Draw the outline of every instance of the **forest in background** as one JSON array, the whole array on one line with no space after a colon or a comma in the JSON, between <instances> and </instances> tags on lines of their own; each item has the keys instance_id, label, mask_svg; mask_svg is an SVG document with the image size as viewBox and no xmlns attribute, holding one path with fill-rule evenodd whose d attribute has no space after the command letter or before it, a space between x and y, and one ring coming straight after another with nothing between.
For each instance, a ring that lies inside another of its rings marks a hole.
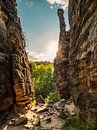
<instances>
[{"instance_id":1,"label":"forest in background","mask_svg":"<svg viewBox=\"0 0 97 130\"><path fill-rule=\"evenodd\" d=\"M45 100L47 102L51 101L55 102L59 100L59 97L56 91L56 85L54 81L53 75L54 71L53 63L49 62L30 62L30 63L32 67L32 76L31 74L32 78L32 84L34 85L32 85L34 89L35 93L35 99L41 98Z\"/></svg>"}]
</instances>

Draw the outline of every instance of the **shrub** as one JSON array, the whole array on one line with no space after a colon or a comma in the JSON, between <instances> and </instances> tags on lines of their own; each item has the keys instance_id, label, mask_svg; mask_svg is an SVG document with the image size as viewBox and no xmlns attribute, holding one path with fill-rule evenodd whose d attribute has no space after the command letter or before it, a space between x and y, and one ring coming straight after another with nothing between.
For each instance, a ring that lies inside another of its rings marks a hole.
<instances>
[{"instance_id":1,"label":"shrub","mask_svg":"<svg viewBox=\"0 0 97 130\"><path fill-rule=\"evenodd\" d=\"M45 102L49 103L47 102L53 102L54 103L60 100L60 99L59 95L55 92L50 92L48 96L47 94L47 98L45 98Z\"/></svg>"},{"instance_id":2,"label":"shrub","mask_svg":"<svg viewBox=\"0 0 97 130\"><path fill-rule=\"evenodd\" d=\"M42 95L43 99L44 98L48 97L46 96L49 95L50 92L54 92L55 90L55 84L53 78L53 74L54 70L53 65L52 63L45 63L47 64L43 63L39 63L41 64L33 63L32 61L31 65L32 63L32 79L35 92L35 97L38 98L38 96Z\"/></svg>"}]
</instances>

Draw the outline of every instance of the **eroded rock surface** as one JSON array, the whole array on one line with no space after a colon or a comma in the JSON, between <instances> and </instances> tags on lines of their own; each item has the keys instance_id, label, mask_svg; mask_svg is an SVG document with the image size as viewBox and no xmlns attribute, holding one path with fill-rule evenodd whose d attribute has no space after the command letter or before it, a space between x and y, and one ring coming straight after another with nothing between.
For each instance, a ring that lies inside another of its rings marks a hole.
<instances>
[{"instance_id":1,"label":"eroded rock surface","mask_svg":"<svg viewBox=\"0 0 97 130\"><path fill-rule=\"evenodd\" d=\"M63 17L64 12L63 9L58 9L58 14L60 25L60 29L59 44L58 51L56 57L54 61L54 69L55 69L54 73L54 77L57 87L58 93L60 94L61 98L69 99L70 98L69 83L69 75L68 77L69 69L69 57L68 59L69 53L69 32L67 32L65 28L66 26L64 20L64 15Z\"/></svg>"},{"instance_id":2,"label":"eroded rock surface","mask_svg":"<svg viewBox=\"0 0 97 130\"><path fill-rule=\"evenodd\" d=\"M14 0L0 0L0 111L5 111L14 103L16 103L17 106L21 106L27 104L32 96L31 87L31 77L29 63L25 49L25 42L21 27L20 20L17 15L16 5L16 1Z\"/></svg>"},{"instance_id":3,"label":"eroded rock surface","mask_svg":"<svg viewBox=\"0 0 97 130\"><path fill-rule=\"evenodd\" d=\"M71 88L74 99L74 101L76 105L79 109L81 114L94 122L96 122L97 124L97 0L91 0L93 1L87 0L81 0L73 1L75 0L70 0L69 7L69 18L71 31L70 46L70 74Z\"/></svg>"}]
</instances>

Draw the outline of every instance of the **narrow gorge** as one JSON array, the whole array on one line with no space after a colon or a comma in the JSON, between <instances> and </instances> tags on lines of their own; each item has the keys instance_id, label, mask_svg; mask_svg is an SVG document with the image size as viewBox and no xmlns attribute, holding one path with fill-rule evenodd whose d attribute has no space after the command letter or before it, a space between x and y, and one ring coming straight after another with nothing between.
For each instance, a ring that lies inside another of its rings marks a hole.
<instances>
[{"instance_id":1,"label":"narrow gorge","mask_svg":"<svg viewBox=\"0 0 97 130\"><path fill-rule=\"evenodd\" d=\"M69 0L68 12L70 28L67 32L66 27L64 15L64 9L58 9L57 13L59 20L60 29L59 40L58 50L56 56L54 60L54 80L57 87L57 92L61 98L67 101L72 99L76 109L75 110L82 118L87 120L97 125L97 0ZM32 101L34 96L33 87L31 79L31 72L33 68L30 64L26 50L26 44L24 35L22 29L20 19L18 16L16 0L0 0L0 115L11 109L17 109L17 112L21 112L27 109L27 105Z\"/></svg>"}]
</instances>

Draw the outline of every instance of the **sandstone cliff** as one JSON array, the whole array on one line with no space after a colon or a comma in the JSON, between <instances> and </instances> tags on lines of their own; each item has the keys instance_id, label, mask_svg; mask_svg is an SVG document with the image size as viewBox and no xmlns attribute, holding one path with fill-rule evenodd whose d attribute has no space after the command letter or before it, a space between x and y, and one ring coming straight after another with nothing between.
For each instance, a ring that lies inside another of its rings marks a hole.
<instances>
[{"instance_id":1,"label":"sandstone cliff","mask_svg":"<svg viewBox=\"0 0 97 130\"><path fill-rule=\"evenodd\" d=\"M0 111L4 111L8 109L13 103L16 103L17 106L21 106L27 104L32 97L31 86L31 75L30 70L29 63L25 49L25 43L24 36L22 32L21 23L20 25L20 20L17 15L16 4L16 0L0 0Z\"/></svg>"},{"instance_id":2,"label":"sandstone cliff","mask_svg":"<svg viewBox=\"0 0 97 130\"><path fill-rule=\"evenodd\" d=\"M66 32L63 14L63 10L59 9L58 12L59 19L60 23L60 29L59 46L58 50L54 63L55 70L54 74L55 82L56 80L57 89L62 98L67 98L67 100L70 95L72 96L77 109L81 115L82 116L90 120L95 123L96 122L97 124L97 0L96 0L89 1L91 0L84 1L80 0L75 1L71 0L69 2L69 15L70 29L70 33Z\"/></svg>"},{"instance_id":3,"label":"sandstone cliff","mask_svg":"<svg viewBox=\"0 0 97 130\"><path fill-rule=\"evenodd\" d=\"M81 114L94 122L97 122L97 0L91 0L93 1L87 0L79 0L73 1L75 0L70 0L69 5L69 18L71 31L70 42L70 75L71 87L73 98L77 108L79 109Z\"/></svg>"},{"instance_id":4,"label":"sandstone cliff","mask_svg":"<svg viewBox=\"0 0 97 130\"><path fill-rule=\"evenodd\" d=\"M54 73L54 77L57 87L58 92L61 97L62 98L69 99L70 95L69 86L69 78L68 74L69 70L69 57L68 59L69 53L69 32L67 32L65 28L66 26L64 20L64 15L63 17L64 12L63 9L58 9L58 14L60 25L60 29L59 44L58 51L56 57L54 61L54 66L55 70Z\"/></svg>"}]
</instances>

